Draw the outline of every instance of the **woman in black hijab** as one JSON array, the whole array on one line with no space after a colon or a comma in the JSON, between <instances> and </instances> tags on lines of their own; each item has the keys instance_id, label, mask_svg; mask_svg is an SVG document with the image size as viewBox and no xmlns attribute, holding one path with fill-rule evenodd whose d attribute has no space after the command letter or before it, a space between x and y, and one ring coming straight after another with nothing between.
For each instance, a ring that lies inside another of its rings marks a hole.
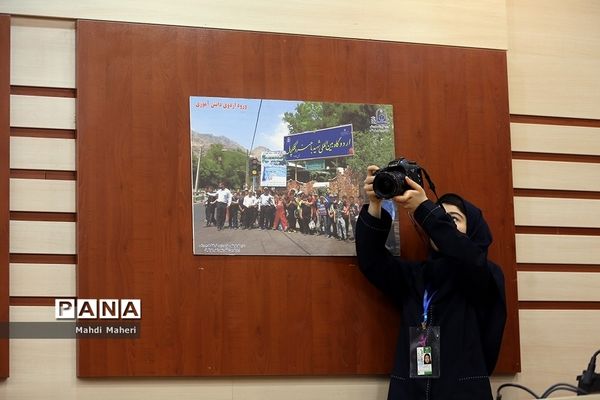
<instances>
[{"instance_id":1,"label":"woman in black hijab","mask_svg":"<svg viewBox=\"0 0 600 400\"><path fill-rule=\"evenodd\" d=\"M421 262L406 261L391 255L384 245L392 222L388 213L381 208L381 200L373 192L373 173L379 168L370 165L364 187L370 202L362 208L357 223L356 249L360 269L369 281L392 298L401 308L401 325L387 399L442 399L446 400L459 399L487 400L492 398L489 378L496 364L506 317L503 273L499 267L487 259L487 250L492 241L492 236L480 210L474 205L454 194L443 195L436 204L428 199L423 188L407 177L406 182L412 189L393 199L399 207L405 208L430 239L431 249L429 257ZM432 364L425 367L422 362L423 353L430 353Z\"/></svg>"}]
</instances>

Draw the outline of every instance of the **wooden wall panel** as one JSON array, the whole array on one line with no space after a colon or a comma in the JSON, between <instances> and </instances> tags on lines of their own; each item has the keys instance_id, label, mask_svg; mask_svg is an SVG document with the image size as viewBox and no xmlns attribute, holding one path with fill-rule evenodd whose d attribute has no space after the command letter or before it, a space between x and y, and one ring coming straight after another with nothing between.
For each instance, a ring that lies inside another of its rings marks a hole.
<instances>
[{"instance_id":1,"label":"wooden wall panel","mask_svg":"<svg viewBox=\"0 0 600 400\"><path fill-rule=\"evenodd\" d=\"M326 382L319 382L312 379L282 378L271 380L267 386L255 379L240 379L235 381L233 388L233 399L260 400L276 400L285 398L287 400L303 400L307 399L320 400L325 400L337 398L347 400L360 400L369 399L382 400L386 398L389 384L388 380L380 377L360 377L353 381L348 381L343 378L332 378Z\"/></svg>"},{"instance_id":2,"label":"wooden wall panel","mask_svg":"<svg viewBox=\"0 0 600 400\"><path fill-rule=\"evenodd\" d=\"M11 22L11 85L43 87L70 88L75 88L75 30L73 21L24 18L12 17Z\"/></svg>"},{"instance_id":3,"label":"wooden wall panel","mask_svg":"<svg viewBox=\"0 0 600 400\"><path fill-rule=\"evenodd\" d=\"M72 264L38 264L10 263L10 296L39 297L76 297L76 266Z\"/></svg>"},{"instance_id":4,"label":"wooden wall panel","mask_svg":"<svg viewBox=\"0 0 600 400\"><path fill-rule=\"evenodd\" d=\"M75 129L75 98L52 97L19 95L11 95L10 120L11 127L40 128L65 129Z\"/></svg>"},{"instance_id":5,"label":"wooden wall panel","mask_svg":"<svg viewBox=\"0 0 600 400\"><path fill-rule=\"evenodd\" d=\"M55 321L54 306L10 306L10 322L51 322Z\"/></svg>"},{"instance_id":6,"label":"wooden wall panel","mask_svg":"<svg viewBox=\"0 0 600 400\"><path fill-rule=\"evenodd\" d=\"M458 191L484 208L497 241L490 254L506 271L510 313L516 316L515 258L505 52L281 35L80 21L77 28L78 148L78 296L83 297L140 297L143 302L142 338L135 341L78 341L78 376L370 374L390 371L399 315L362 277L352 257L217 257L192 255L190 168L188 98L192 95L293 99L394 104L397 151L424 164L435 179L440 191ZM518 324L514 317L508 323L500 371L518 370ZM407 220L402 223L403 250L410 257L422 256L419 239ZM494 196L487 196L481 188L494 186Z\"/></svg>"},{"instance_id":7,"label":"wooden wall panel","mask_svg":"<svg viewBox=\"0 0 600 400\"><path fill-rule=\"evenodd\" d=\"M600 43L600 31L597 26L600 18L600 7L595 0L577 0L570 2L559 0L531 0L527 1L509 0L507 4L508 26L508 60L510 75L510 110L512 114L600 119L600 81L597 73L600 69L600 59L597 54Z\"/></svg>"},{"instance_id":8,"label":"wooden wall panel","mask_svg":"<svg viewBox=\"0 0 600 400\"><path fill-rule=\"evenodd\" d=\"M564 382L577 385L576 377L587 366L594 351L598 349L598 337L590 332L595 332L600 324L600 311L596 310L520 310L519 314L520 318L523 372L519 374L507 376L496 376L492 378L493 394L501 383L516 383L532 389L540 395L550 386L560 382ZM533 398L524 391L514 388L507 388L502 391L502 399L513 400L525 400ZM553 393L549 398L558 400L577 399L596 400L600 399L600 394L583 397L569 396L568 392Z\"/></svg>"},{"instance_id":9,"label":"wooden wall panel","mask_svg":"<svg viewBox=\"0 0 600 400\"><path fill-rule=\"evenodd\" d=\"M0 15L0 322L7 322L9 318L9 289L8 285L9 277L9 178L10 173L9 158L10 124L9 120L10 78L10 16ZM0 337L0 379L8 377L9 373L9 341Z\"/></svg>"},{"instance_id":10,"label":"wooden wall panel","mask_svg":"<svg viewBox=\"0 0 600 400\"><path fill-rule=\"evenodd\" d=\"M577 301L600 302L600 273L596 272L558 272L526 271L518 271L519 301Z\"/></svg>"},{"instance_id":11,"label":"wooden wall panel","mask_svg":"<svg viewBox=\"0 0 600 400\"><path fill-rule=\"evenodd\" d=\"M75 198L76 185L75 181L61 180L27 179L22 179L12 178L10 181L10 211L45 212L53 212L74 213L76 210L76 196Z\"/></svg>"},{"instance_id":12,"label":"wooden wall panel","mask_svg":"<svg viewBox=\"0 0 600 400\"><path fill-rule=\"evenodd\" d=\"M258 2L248 2L241 0L222 0L217 3L207 0L165 2L161 0L129 0L126 8L119 0L106 0L98 4L84 4L76 0L55 0L49 3L32 0L3 0L0 4L0 12L22 15L149 23L171 25L299 34L452 45L469 47L506 49L507 43L506 24L506 8L504 0L456 0L449 2L442 0L432 0L425 2L418 0L380 0L372 4L343 0L288 2L273 0L262 0Z\"/></svg>"},{"instance_id":13,"label":"wooden wall panel","mask_svg":"<svg viewBox=\"0 0 600 400\"><path fill-rule=\"evenodd\" d=\"M537 197L514 197L515 217L515 222L517 226L533 226L566 227L600 228L600 200L586 199L550 198Z\"/></svg>"},{"instance_id":14,"label":"wooden wall panel","mask_svg":"<svg viewBox=\"0 0 600 400\"><path fill-rule=\"evenodd\" d=\"M590 191L600 191L600 163L595 163L552 161L524 160L515 159L512 163L513 165L514 188L561 190Z\"/></svg>"},{"instance_id":15,"label":"wooden wall panel","mask_svg":"<svg viewBox=\"0 0 600 400\"><path fill-rule=\"evenodd\" d=\"M516 234L517 263L523 263L556 264L598 264L600 257L600 236L568 235L534 234Z\"/></svg>"},{"instance_id":16,"label":"wooden wall panel","mask_svg":"<svg viewBox=\"0 0 600 400\"><path fill-rule=\"evenodd\" d=\"M57 382L71 382L74 371L73 365L75 357L74 339L24 339L22 340L11 340L10 346L11 354L11 377L8 381L9 385L0 389L4 391L7 399L25 399L32 400L36 398L58 398L63 399L76 398L77 388L71 384L57 384Z\"/></svg>"},{"instance_id":17,"label":"wooden wall panel","mask_svg":"<svg viewBox=\"0 0 600 400\"><path fill-rule=\"evenodd\" d=\"M35 221L18 221L12 220L10 223L10 253L40 254L62 254L64 255L76 253L75 236L75 222Z\"/></svg>"},{"instance_id":18,"label":"wooden wall panel","mask_svg":"<svg viewBox=\"0 0 600 400\"><path fill-rule=\"evenodd\" d=\"M600 128L579 126L551 125L516 123L511 123L511 143L513 151L524 152L531 152L563 154L600 155Z\"/></svg>"},{"instance_id":19,"label":"wooden wall panel","mask_svg":"<svg viewBox=\"0 0 600 400\"><path fill-rule=\"evenodd\" d=\"M71 139L37 138L33 137L10 137L10 167L14 169L28 169L51 170L74 171L76 167L75 151L76 145L75 140Z\"/></svg>"}]
</instances>

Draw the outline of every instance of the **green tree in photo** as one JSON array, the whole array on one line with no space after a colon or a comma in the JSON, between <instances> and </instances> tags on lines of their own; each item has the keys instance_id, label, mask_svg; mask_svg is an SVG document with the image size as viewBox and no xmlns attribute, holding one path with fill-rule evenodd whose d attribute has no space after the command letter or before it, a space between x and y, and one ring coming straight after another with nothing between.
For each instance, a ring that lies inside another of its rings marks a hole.
<instances>
[{"instance_id":1,"label":"green tree in photo","mask_svg":"<svg viewBox=\"0 0 600 400\"><path fill-rule=\"evenodd\" d=\"M370 165L384 166L390 161L394 159L394 139L391 132L381 133L373 133L356 131L354 134L354 141L355 155L347 159L347 166L355 173L362 175L366 174L366 168Z\"/></svg>"},{"instance_id":2,"label":"green tree in photo","mask_svg":"<svg viewBox=\"0 0 600 400\"><path fill-rule=\"evenodd\" d=\"M376 115L377 108L385 108L388 115L391 116L391 106L385 105L368 104L336 103L303 102L297 105L295 113L285 112L283 120L287 123L290 133L294 134L337 126L341 125L352 124L355 131L368 131L371 124L371 117Z\"/></svg>"},{"instance_id":3,"label":"green tree in photo","mask_svg":"<svg viewBox=\"0 0 600 400\"><path fill-rule=\"evenodd\" d=\"M245 180L247 156L242 150L236 149L226 149L220 144L212 144L208 149L204 149L200 152L195 152L192 157L193 173L196 174L196 167L198 164L198 158L200 158L200 165L198 181L200 188L211 186L215 187L220 182L226 182L229 189L241 189Z\"/></svg>"},{"instance_id":4,"label":"green tree in photo","mask_svg":"<svg viewBox=\"0 0 600 400\"><path fill-rule=\"evenodd\" d=\"M325 164L343 167L349 167L356 185L363 179L367 166L372 164L382 166L394 159L393 112L391 105L369 104L332 103L306 102L298 104L294 113L285 113L283 119L287 123L290 133L294 134L348 124L353 124L354 155L350 157L343 157L328 160ZM372 130L372 117L376 117L378 108L383 110L388 119L388 128ZM311 172L311 179L319 180L323 179L330 180L335 174L335 167L333 171Z\"/></svg>"}]
</instances>

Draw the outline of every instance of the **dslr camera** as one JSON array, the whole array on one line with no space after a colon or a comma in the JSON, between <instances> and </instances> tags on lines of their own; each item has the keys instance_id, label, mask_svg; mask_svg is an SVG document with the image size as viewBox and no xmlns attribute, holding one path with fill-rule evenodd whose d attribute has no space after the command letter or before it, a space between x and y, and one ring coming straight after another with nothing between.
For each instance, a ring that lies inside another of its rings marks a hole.
<instances>
[{"instance_id":1,"label":"dslr camera","mask_svg":"<svg viewBox=\"0 0 600 400\"><path fill-rule=\"evenodd\" d=\"M400 158L393 161L389 162L387 166L376 171L374 175L373 188L376 195L380 198L389 199L402 194L411 187L405 182L405 178L408 177L423 187L422 168L414 161L410 161L404 158Z\"/></svg>"}]
</instances>

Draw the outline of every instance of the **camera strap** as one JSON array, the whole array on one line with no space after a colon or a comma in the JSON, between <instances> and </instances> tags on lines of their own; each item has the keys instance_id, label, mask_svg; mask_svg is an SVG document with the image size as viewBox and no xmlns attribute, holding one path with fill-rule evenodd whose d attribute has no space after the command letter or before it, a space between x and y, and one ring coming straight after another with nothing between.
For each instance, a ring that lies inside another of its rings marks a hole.
<instances>
[{"instance_id":1,"label":"camera strap","mask_svg":"<svg viewBox=\"0 0 600 400\"><path fill-rule=\"evenodd\" d=\"M423 172L428 183L429 187L436 197L436 200L439 200L439 198L437 194L435 189L435 185L431 179L428 173L425 169L421 167L421 169Z\"/></svg>"}]
</instances>

